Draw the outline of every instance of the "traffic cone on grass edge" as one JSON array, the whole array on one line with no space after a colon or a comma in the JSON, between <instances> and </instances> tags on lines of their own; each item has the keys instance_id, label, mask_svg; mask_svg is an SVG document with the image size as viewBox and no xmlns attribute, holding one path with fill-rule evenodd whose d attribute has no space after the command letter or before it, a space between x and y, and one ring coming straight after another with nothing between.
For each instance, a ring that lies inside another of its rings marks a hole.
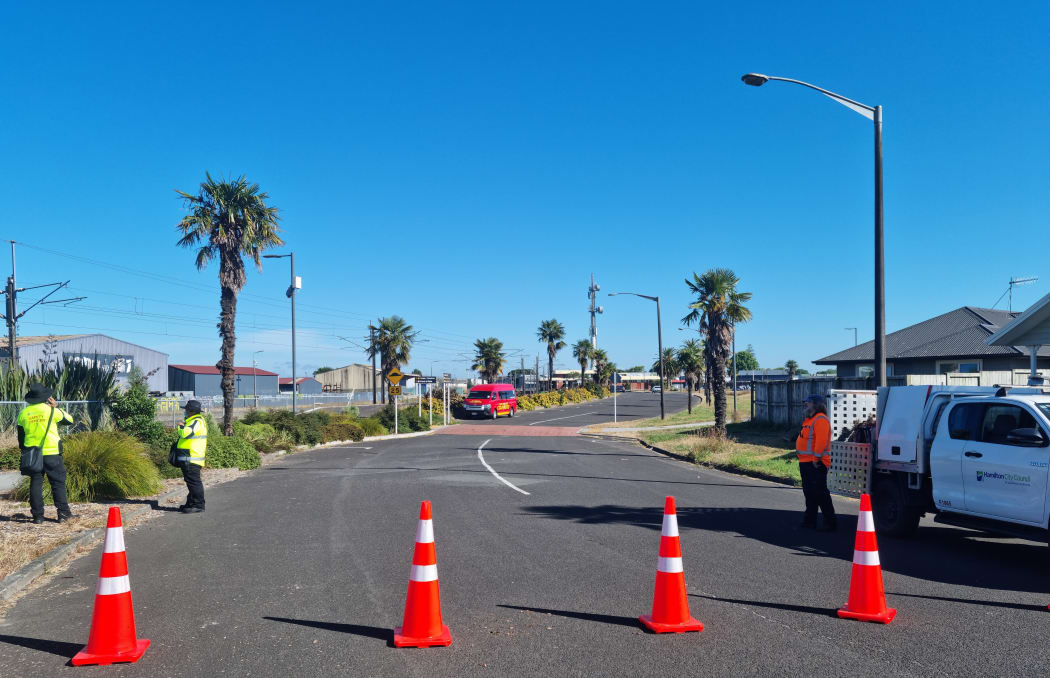
<instances>
[{"instance_id":1,"label":"traffic cone on grass edge","mask_svg":"<svg viewBox=\"0 0 1050 678\"><path fill-rule=\"evenodd\" d=\"M72 658L73 666L99 664L106 665L119 662L136 662L150 645L150 641L146 639L137 639L123 534L120 509L112 506L109 510L106 532L88 644Z\"/></svg>"},{"instance_id":2,"label":"traffic cone on grass edge","mask_svg":"<svg viewBox=\"0 0 1050 678\"><path fill-rule=\"evenodd\" d=\"M403 625L394 629L394 647L415 647L448 646L452 641L450 631L442 622L431 508L430 501L422 501L408 588Z\"/></svg>"},{"instance_id":3,"label":"traffic cone on grass edge","mask_svg":"<svg viewBox=\"0 0 1050 678\"><path fill-rule=\"evenodd\" d=\"M849 596L846 606L838 610L838 617L889 624L898 612L886 606L884 590L870 498L865 492L861 497Z\"/></svg>"},{"instance_id":4,"label":"traffic cone on grass edge","mask_svg":"<svg viewBox=\"0 0 1050 678\"><path fill-rule=\"evenodd\" d=\"M686 591L676 512L675 499L671 496L666 496L653 603L652 614L640 616L639 619L644 626L655 633L701 631L705 628L702 623L690 616Z\"/></svg>"}]
</instances>

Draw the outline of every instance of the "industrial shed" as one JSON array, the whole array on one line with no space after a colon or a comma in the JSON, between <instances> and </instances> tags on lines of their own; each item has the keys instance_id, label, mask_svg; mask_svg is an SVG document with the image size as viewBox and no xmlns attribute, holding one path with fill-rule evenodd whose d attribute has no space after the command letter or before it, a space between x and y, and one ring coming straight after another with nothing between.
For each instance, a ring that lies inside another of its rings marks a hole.
<instances>
[{"instance_id":1,"label":"industrial shed","mask_svg":"<svg viewBox=\"0 0 1050 678\"><path fill-rule=\"evenodd\" d=\"M168 365L169 391L193 392L194 396L222 396L221 375L218 369L212 365L183 365ZM248 397L255 395L279 395L278 374L253 367L235 367L236 395Z\"/></svg>"},{"instance_id":2,"label":"industrial shed","mask_svg":"<svg viewBox=\"0 0 1050 678\"><path fill-rule=\"evenodd\" d=\"M316 379L309 377L302 377L298 379L297 393L302 394L315 395L323 392L322 384ZM292 378L280 378L279 383L281 393L292 393Z\"/></svg>"},{"instance_id":3,"label":"industrial shed","mask_svg":"<svg viewBox=\"0 0 1050 678\"><path fill-rule=\"evenodd\" d=\"M376 379L378 386L382 389L382 377L378 370L373 371L370 365L353 364L330 371L316 374L315 379L321 383L324 391L338 391L342 392L372 390L373 374L377 375Z\"/></svg>"},{"instance_id":4,"label":"industrial shed","mask_svg":"<svg viewBox=\"0 0 1050 678\"><path fill-rule=\"evenodd\" d=\"M147 377L149 391L168 392L168 354L100 334L74 334L72 335L26 336L16 338L16 352L18 361L26 372L37 372L42 364L59 364L66 358L89 365L96 364L106 369L113 368L117 383L126 384L132 367L138 367ZM0 361L6 362L9 352L6 341L0 351Z\"/></svg>"}]
</instances>

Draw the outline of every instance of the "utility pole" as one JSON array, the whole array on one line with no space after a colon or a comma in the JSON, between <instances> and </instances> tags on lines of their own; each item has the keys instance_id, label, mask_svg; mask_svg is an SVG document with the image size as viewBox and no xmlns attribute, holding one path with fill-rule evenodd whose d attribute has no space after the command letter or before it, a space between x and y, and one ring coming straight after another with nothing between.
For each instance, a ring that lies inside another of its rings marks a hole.
<instances>
[{"instance_id":1,"label":"utility pole","mask_svg":"<svg viewBox=\"0 0 1050 678\"><path fill-rule=\"evenodd\" d=\"M377 387L376 364L375 339L375 327L369 324L370 336L370 351L372 359L372 381L373 405L377 404Z\"/></svg>"},{"instance_id":2,"label":"utility pole","mask_svg":"<svg viewBox=\"0 0 1050 678\"><path fill-rule=\"evenodd\" d=\"M521 375L522 381L521 390L524 394L526 391L526 379L524 369L524 358L523 355L520 359L521 363Z\"/></svg>"},{"instance_id":3,"label":"utility pole","mask_svg":"<svg viewBox=\"0 0 1050 678\"><path fill-rule=\"evenodd\" d=\"M537 382L537 387L536 389L538 393L539 388L539 357L537 354L536 358L535 367ZM548 383L550 389L551 379L551 375L548 375Z\"/></svg>"},{"instance_id":4,"label":"utility pole","mask_svg":"<svg viewBox=\"0 0 1050 678\"><path fill-rule=\"evenodd\" d=\"M588 289L590 322L590 340L593 348L597 348L597 337L596 314L600 314L604 311L603 307L596 305L596 299L597 293L600 289L600 285L595 284L593 272L591 275L591 281Z\"/></svg>"}]
</instances>

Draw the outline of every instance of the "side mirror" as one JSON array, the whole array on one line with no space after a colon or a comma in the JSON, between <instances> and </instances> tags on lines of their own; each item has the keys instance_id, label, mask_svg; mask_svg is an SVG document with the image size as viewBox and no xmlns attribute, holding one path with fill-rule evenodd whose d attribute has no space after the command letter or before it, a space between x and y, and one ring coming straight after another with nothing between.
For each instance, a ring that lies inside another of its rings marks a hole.
<instances>
[{"instance_id":1,"label":"side mirror","mask_svg":"<svg viewBox=\"0 0 1050 678\"><path fill-rule=\"evenodd\" d=\"M1042 446L1046 444L1046 440L1039 428L1019 428L1011 431L1007 436L1007 443L1022 446Z\"/></svg>"}]
</instances>

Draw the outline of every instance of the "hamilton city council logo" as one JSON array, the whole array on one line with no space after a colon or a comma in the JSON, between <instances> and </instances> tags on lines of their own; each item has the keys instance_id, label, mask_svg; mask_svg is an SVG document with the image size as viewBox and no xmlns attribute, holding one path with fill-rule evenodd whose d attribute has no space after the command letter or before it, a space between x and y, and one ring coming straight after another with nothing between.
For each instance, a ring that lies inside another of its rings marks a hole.
<instances>
[{"instance_id":1,"label":"hamilton city council logo","mask_svg":"<svg viewBox=\"0 0 1050 678\"><path fill-rule=\"evenodd\" d=\"M976 470L976 478L978 482L979 482L983 481L984 477L984 472L980 470Z\"/></svg>"}]
</instances>

